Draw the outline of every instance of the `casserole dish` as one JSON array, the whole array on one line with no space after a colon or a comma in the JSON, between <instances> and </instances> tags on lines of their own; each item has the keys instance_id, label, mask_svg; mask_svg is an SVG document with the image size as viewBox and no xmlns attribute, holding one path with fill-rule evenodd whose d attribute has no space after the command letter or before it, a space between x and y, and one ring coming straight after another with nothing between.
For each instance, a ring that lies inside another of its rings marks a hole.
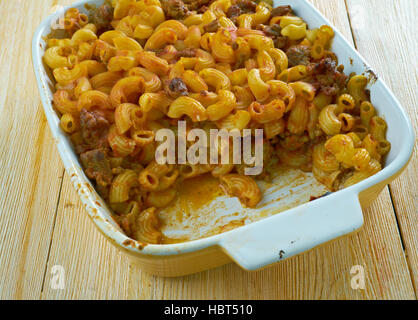
<instances>
[{"instance_id":1,"label":"casserole dish","mask_svg":"<svg viewBox=\"0 0 418 320\"><path fill-rule=\"evenodd\" d=\"M62 11L49 16L35 32L32 45L34 69L45 113L65 167L89 215L103 234L113 243L137 258L145 271L162 276L177 276L209 269L233 261L246 270L255 270L311 249L319 245L358 230L363 224L362 208L367 207L387 184L398 176L406 166L412 154L414 139L412 128L409 120L399 103L383 82L376 78L369 86L372 101L388 124L387 138L392 144L392 148L386 160L385 168L377 174L351 187L298 206L302 202L306 202L309 198L301 202L300 190L306 196L307 192L320 192L319 187L311 182L309 175L304 176L305 183L301 185L286 185L278 189L274 185L265 188L270 192L262 210L258 209L248 212L241 210L243 215L259 215L267 218L227 232L210 236L203 234L196 237L188 237L189 241L180 243L160 245L145 245L127 237L112 218L110 210L96 192L84 173L74 152L71 143L59 125L59 119L51 103L54 86L42 61L45 48L45 39L51 31L51 26L59 17ZM345 41L340 33L336 30L332 49L338 57L340 63L346 66L345 73L374 74L357 52ZM301 17L312 27L331 24L306 0L291 1L295 13ZM82 1L71 6L87 13L86 5L99 5L104 1ZM229 206L227 211L241 211L234 204L234 199L223 200ZM222 199L217 199L213 201L215 207L209 207L209 211L220 211ZM296 200L288 202L287 209L283 204L283 197ZM275 5L285 4L289 1L275 1Z\"/></svg>"}]
</instances>

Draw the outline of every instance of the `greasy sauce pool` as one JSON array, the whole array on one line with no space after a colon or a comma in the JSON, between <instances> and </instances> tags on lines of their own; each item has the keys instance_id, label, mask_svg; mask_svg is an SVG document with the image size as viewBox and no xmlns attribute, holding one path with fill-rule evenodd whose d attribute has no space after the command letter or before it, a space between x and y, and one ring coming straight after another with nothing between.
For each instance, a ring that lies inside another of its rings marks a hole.
<instances>
[{"instance_id":1,"label":"greasy sauce pool","mask_svg":"<svg viewBox=\"0 0 418 320\"><path fill-rule=\"evenodd\" d=\"M179 196L171 206L163 209L160 213L160 218L162 222L162 231L165 235L164 244L183 242L207 237L227 231L262 219L310 201L312 197L319 197L328 191L322 184L318 183L311 173L306 173L299 170L285 167L277 167L272 182L257 181L264 196L262 201L253 209L243 207L237 198L231 198L225 195L220 186L219 181L208 174L203 176L184 181L179 188Z\"/></svg>"},{"instance_id":2,"label":"greasy sauce pool","mask_svg":"<svg viewBox=\"0 0 418 320\"><path fill-rule=\"evenodd\" d=\"M186 180L184 182L181 186L179 192L179 199L181 204L181 208L184 209L184 212L178 212L180 221L184 216L188 217L196 213L202 208L218 197L222 196L223 193L220 187L218 179L214 178L209 174L205 174L207 175Z\"/></svg>"}]
</instances>

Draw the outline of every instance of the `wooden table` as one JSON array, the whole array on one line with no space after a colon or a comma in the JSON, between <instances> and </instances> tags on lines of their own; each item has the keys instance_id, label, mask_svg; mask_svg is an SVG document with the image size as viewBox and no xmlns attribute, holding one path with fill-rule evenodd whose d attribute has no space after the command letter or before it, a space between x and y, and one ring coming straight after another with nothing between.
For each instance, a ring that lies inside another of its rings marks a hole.
<instances>
[{"instance_id":1,"label":"wooden table","mask_svg":"<svg viewBox=\"0 0 418 320\"><path fill-rule=\"evenodd\" d=\"M31 38L36 27L50 13L53 6L72 3L67 0L0 0L0 78L0 298L19 299L416 299L418 282L417 158L416 153L405 173L386 189L365 213L365 227L357 234L334 242L261 271L249 273L232 264L216 269L185 277L170 279L159 278L143 273L137 265L105 240L88 218L64 170L43 112L32 69L31 54ZM417 8L415 0L311 0L356 47L388 84L406 109L417 129L416 97L417 83ZM364 267L365 289L352 289L350 269L357 265ZM50 282L58 264L65 272L65 289L58 289Z\"/></svg>"}]
</instances>

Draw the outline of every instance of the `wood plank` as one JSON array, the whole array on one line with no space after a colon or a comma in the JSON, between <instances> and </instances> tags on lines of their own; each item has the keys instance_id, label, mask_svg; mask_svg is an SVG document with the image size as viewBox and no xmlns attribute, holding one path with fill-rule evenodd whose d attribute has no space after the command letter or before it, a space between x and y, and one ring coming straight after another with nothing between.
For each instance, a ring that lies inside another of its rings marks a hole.
<instances>
[{"instance_id":1,"label":"wood plank","mask_svg":"<svg viewBox=\"0 0 418 320\"><path fill-rule=\"evenodd\" d=\"M61 197L51 251L44 287L43 298L48 299L54 298L77 299L89 299L93 298L106 299L121 299L128 298L128 285L133 279L128 279L131 275L128 257L110 244L99 232L88 217L70 181L69 176L65 174ZM66 290L56 290L51 288L52 270L56 264L64 267ZM143 298L151 298L152 292L147 286L153 282L152 277L143 275L137 271L134 278L142 285L141 292L135 292L135 298L139 295Z\"/></svg>"},{"instance_id":2,"label":"wood plank","mask_svg":"<svg viewBox=\"0 0 418 320\"><path fill-rule=\"evenodd\" d=\"M416 37L418 31L417 14L417 2L405 0L394 1L388 0L348 0L347 3L351 19L356 44L363 55L393 91L408 113L415 129L418 128L417 106L418 102L416 95L416 91L418 80L418 45ZM405 172L390 185L390 189L397 216L410 269L414 283L415 293L418 294L418 203L418 186L417 182L418 162L417 148L416 147L411 161ZM367 21L367 29L363 26Z\"/></svg>"},{"instance_id":3,"label":"wood plank","mask_svg":"<svg viewBox=\"0 0 418 320\"><path fill-rule=\"evenodd\" d=\"M41 292L45 267L49 251L60 188L64 171L41 106L31 61L31 41L34 30L48 11L49 1L44 1L42 8L37 1L2 1L0 5L1 11L6 13L0 21L0 39L3 44L0 53L0 72L1 76L0 97L0 256L0 299L38 299ZM22 19L22 13L31 12Z\"/></svg>"},{"instance_id":4,"label":"wood plank","mask_svg":"<svg viewBox=\"0 0 418 320\"><path fill-rule=\"evenodd\" d=\"M89 220L75 193L67 175L65 174L57 219L46 276L43 295L44 299L68 298L167 299L370 299L388 299L393 298L415 299L414 293L399 235L389 193L387 188L365 213L365 226L358 234L339 240L261 271L250 273L242 270L233 264L193 275L171 279L158 278L143 273L136 262L118 251L103 238ZM314 4L339 28L348 39L352 39L344 0L314 0ZM66 290L54 290L49 285L53 265L62 265L66 273ZM365 290L352 290L350 283L351 279L350 270L355 265L361 265L365 268L366 282Z\"/></svg>"}]
</instances>

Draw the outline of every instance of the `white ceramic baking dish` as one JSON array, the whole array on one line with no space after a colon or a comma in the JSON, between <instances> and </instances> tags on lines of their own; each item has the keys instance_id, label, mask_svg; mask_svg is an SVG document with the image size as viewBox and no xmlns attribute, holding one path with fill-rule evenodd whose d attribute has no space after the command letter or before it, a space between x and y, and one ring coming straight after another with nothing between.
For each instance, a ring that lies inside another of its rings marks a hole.
<instances>
[{"instance_id":1,"label":"white ceramic baking dish","mask_svg":"<svg viewBox=\"0 0 418 320\"><path fill-rule=\"evenodd\" d=\"M387 137L393 147L387 158L385 168L377 174L351 187L258 221L218 235L182 243L166 245L144 245L127 237L113 220L109 210L85 175L67 137L60 128L59 119L51 103L53 91L53 86L42 60L45 48L44 38L50 33L51 23L59 18L60 12L56 12L44 20L34 34L32 46L33 63L40 94L46 116L65 167L88 213L100 231L114 244L136 257L146 271L160 276L174 276L187 274L211 268L233 261L243 268L249 270L255 270L311 249L329 241L356 231L363 225L362 209L369 205L389 182L396 178L406 166L412 154L414 139L413 130L409 119L398 101L382 80L378 78L369 85L372 101L388 124ZM334 27L336 32L332 50L337 54L340 63L345 64L345 73L374 74L370 67ZM275 1L275 5L291 4L295 12L307 22L310 28L331 24L307 0ZM87 13L85 5L101 5L104 0L78 1L72 6ZM279 211L280 202L270 204L270 209Z\"/></svg>"}]
</instances>

